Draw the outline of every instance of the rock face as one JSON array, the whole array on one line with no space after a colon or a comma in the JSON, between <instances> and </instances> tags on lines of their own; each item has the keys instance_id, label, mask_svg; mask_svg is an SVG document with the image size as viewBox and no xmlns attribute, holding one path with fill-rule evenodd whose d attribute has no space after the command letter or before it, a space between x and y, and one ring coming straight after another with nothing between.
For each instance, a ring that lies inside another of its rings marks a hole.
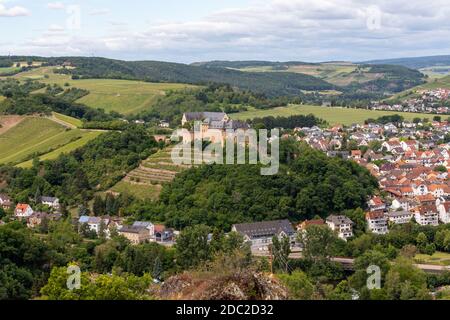
<instances>
[{"instance_id":1,"label":"rock face","mask_svg":"<svg viewBox=\"0 0 450 320\"><path fill-rule=\"evenodd\" d=\"M155 295L161 299L180 300L283 300L288 299L287 289L275 279L266 274L262 273L242 272L229 275L216 275L209 273L190 273L186 272L180 275L176 275L166 280L162 286L155 290Z\"/></svg>"}]
</instances>

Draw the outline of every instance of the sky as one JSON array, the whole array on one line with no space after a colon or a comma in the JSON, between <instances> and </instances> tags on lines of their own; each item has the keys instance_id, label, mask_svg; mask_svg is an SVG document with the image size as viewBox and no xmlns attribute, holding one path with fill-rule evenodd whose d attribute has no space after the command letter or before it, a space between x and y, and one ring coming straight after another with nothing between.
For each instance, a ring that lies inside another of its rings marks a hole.
<instances>
[{"instance_id":1,"label":"sky","mask_svg":"<svg viewBox=\"0 0 450 320\"><path fill-rule=\"evenodd\" d=\"M98 56L128 60L155 60L187 63L214 60L259 60L282 61L362 61L376 59L450 54L450 0L373 0L367 1L345 0L137 0L118 1L94 0L55 1L35 0L0 0L0 55L81 56Z\"/></svg>"}]
</instances>

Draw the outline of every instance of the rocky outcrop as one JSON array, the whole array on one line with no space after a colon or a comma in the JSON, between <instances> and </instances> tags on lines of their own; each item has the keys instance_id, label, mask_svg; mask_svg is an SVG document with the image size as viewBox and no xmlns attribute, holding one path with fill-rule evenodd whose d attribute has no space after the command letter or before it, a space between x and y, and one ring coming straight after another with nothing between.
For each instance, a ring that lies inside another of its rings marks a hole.
<instances>
[{"instance_id":1,"label":"rocky outcrop","mask_svg":"<svg viewBox=\"0 0 450 320\"><path fill-rule=\"evenodd\" d=\"M154 294L161 299L180 300L284 300L288 298L288 294L287 289L274 278L267 274L262 273L244 272L228 275L215 275L212 273L198 273L186 272L182 274L171 277L164 282L160 287L155 289Z\"/></svg>"}]
</instances>

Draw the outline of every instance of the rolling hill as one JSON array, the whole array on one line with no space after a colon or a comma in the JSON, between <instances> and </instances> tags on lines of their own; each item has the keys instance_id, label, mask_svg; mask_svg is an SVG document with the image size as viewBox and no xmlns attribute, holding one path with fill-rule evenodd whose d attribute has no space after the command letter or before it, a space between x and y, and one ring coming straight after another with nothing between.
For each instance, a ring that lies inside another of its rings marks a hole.
<instances>
[{"instance_id":1,"label":"rolling hill","mask_svg":"<svg viewBox=\"0 0 450 320\"><path fill-rule=\"evenodd\" d=\"M103 109L108 112L115 111L124 114L136 113L151 107L153 103L159 96L164 95L167 90L178 90L192 86L184 84L172 83L151 83L139 81L108 79L94 79L72 80L70 75L54 73L55 67L49 67L47 66L20 73L13 77L20 80L33 79L48 84L57 84L66 89L72 87L88 90L89 94L76 101L90 107ZM46 89L42 89L36 92L41 92Z\"/></svg>"},{"instance_id":2,"label":"rolling hill","mask_svg":"<svg viewBox=\"0 0 450 320\"><path fill-rule=\"evenodd\" d=\"M72 67L59 70L60 73L68 74L85 79L91 78L96 79L108 79L139 80L147 82L182 83L201 85L212 83L228 84L246 90L250 90L270 96L297 95L303 90L331 90L335 87L331 84L312 76L287 72L276 74L252 72L244 72L223 68L214 68L175 63L152 61L125 61L102 58L72 57L49 58L35 57L38 61L43 61L48 65L56 66L69 63ZM11 59L20 60L26 57L11 57Z\"/></svg>"}]
</instances>

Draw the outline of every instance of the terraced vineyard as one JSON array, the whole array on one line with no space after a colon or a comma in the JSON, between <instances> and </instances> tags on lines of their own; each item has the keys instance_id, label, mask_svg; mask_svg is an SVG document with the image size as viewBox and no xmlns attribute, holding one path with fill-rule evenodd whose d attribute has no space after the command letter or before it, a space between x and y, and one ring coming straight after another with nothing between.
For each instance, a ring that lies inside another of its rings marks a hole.
<instances>
[{"instance_id":1,"label":"terraced vineyard","mask_svg":"<svg viewBox=\"0 0 450 320\"><path fill-rule=\"evenodd\" d=\"M133 194L137 197L154 199L158 198L163 184L171 182L177 174L191 167L191 165L182 165L174 164L171 158L171 153L173 149L173 145L164 149L151 156L140 164L140 166L127 174L125 178L111 189L114 192L118 192L120 193L126 191Z\"/></svg>"}]
</instances>

